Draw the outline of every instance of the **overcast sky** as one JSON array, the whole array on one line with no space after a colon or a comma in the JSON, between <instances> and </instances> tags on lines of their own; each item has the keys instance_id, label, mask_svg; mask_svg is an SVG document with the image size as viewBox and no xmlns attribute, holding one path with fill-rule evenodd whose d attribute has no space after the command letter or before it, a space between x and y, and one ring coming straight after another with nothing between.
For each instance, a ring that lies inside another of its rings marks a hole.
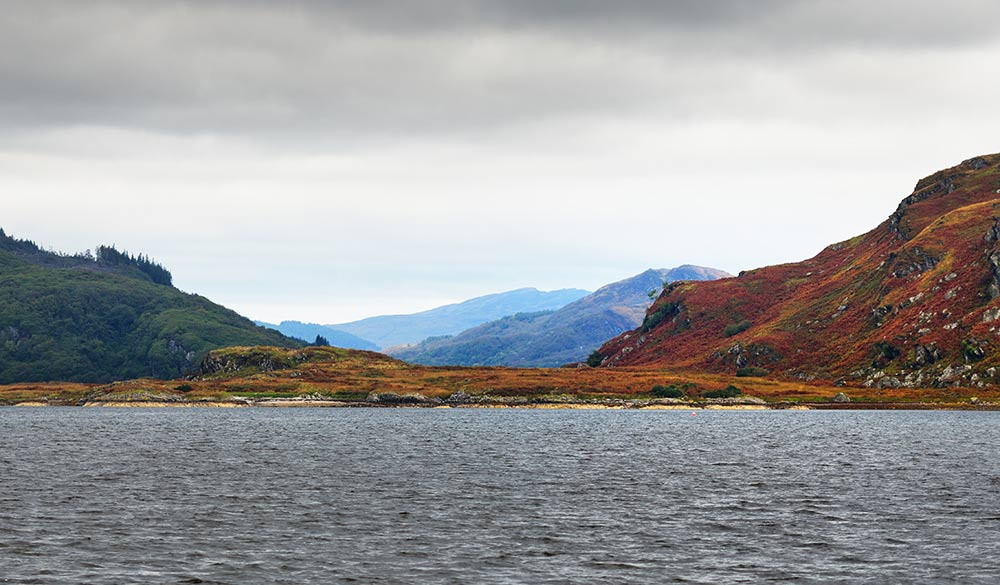
<instances>
[{"instance_id":1,"label":"overcast sky","mask_svg":"<svg viewBox=\"0 0 1000 585\"><path fill-rule=\"evenodd\" d=\"M104 242L153 256L172 270L176 284L259 319L331 323L384 313L408 312L521 286L593 288L652 267L698 264L736 271L807 258L828 244L865 232L885 218L920 177L978 154L1000 151L1000 3L990 0L870 0L510 1L440 0L109 2L0 1L0 189L4 204L0 228L59 250L78 252Z\"/></svg>"}]
</instances>

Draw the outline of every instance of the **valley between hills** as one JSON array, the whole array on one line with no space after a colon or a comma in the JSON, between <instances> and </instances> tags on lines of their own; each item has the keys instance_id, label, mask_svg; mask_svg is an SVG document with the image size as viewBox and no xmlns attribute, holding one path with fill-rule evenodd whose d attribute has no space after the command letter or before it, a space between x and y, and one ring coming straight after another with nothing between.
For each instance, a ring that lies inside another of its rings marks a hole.
<instances>
[{"instance_id":1,"label":"valley between hills","mask_svg":"<svg viewBox=\"0 0 1000 585\"><path fill-rule=\"evenodd\" d=\"M666 283L639 323L605 343L586 360L548 368L418 365L372 351L310 346L257 325L205 299L173 290L168 271L146 259L104 248L98 257L52 255L30 242L0 234L0 290L6 302L0 330L0 361L6 386L0 386L0 405L107 405L318 406L698 408L1000 408L1000 155L985 155L925 177L882 224L865 234L830 246L810 260L746 271L734 278ZM480 339L491 330L488 326L468 338Z\"/></svg>"}]
</instances>

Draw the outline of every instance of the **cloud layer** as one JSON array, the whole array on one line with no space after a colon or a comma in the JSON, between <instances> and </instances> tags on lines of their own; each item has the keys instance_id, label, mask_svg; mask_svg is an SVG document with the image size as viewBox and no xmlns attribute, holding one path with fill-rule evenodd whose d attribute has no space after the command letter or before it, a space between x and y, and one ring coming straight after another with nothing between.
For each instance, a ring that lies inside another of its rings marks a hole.
<instances>
[{"instance_id":1,"label":"cloud layer","mask_svg":"<svg viewBox=\"0 0 1000 585\"><path fill-rule=\"evenodd\" d=\"M258 317L328 321L403 310L515 286L594 286L651 267L696 262L732 270L805 257L831 241L865 230L885 216L919 176L978 153L995 151L1000 85L990 71L1000 54L1000 5L988 1L929 2L796 1L432 1L418 2L9 2L0 25L0 189L10 194L5 228L70 250L108 238L170 263L179 283Z\"/></svg>"}]
</instances>

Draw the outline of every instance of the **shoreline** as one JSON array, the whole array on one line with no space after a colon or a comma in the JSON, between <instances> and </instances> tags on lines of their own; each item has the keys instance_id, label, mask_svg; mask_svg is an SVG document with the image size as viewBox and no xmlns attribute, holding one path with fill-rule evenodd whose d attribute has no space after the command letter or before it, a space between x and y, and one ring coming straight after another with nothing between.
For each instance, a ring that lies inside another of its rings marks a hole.
<instances>
[{"instance_id":1,"label":"shoreline","mask_svg":"<svg viewBox=\"0 0 1000 585\"><path fill-rule=\"evenodd\" d=\"M195 401L117 400L70 403L59 401L30 400L6 404L0 404L0 408L63 407L92 408L394 408L441 409L511 409L556 410L702 411L825 410L922 410L951 411L1000 411L1000 404L895 402L801 403L681 403L662 404L565 402L522 402L516 403L494 402L464 403L453 404L417 403L384 404L365 402L349 402L330 400L308 400L277 399L273 400L217 400Z\"/></svg>"}]
</instances>

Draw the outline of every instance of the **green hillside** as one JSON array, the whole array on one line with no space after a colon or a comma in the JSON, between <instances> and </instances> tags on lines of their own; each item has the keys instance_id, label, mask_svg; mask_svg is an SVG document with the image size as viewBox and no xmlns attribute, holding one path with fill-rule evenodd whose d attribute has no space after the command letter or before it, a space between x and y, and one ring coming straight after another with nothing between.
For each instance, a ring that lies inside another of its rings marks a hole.
<instances>
[{"instance_id":1,"label":"green hillside","mask_svg":"<svg viewBox=\"0 0 1000 585\"><path fill-rule=\"evenodd\" d=\"M270 345L292 347L300 344L276 332L258 326L236 313L199 296L182 292L171 285L171 275L165 268L147 258L120 252L111 247L99 247L96 254L63 255L44 251L32 242L13 238L0 231L0 383L27 382L52 380L96 382L143 377L175 377L194 367L210 349L241 345Z\"/></svg>"}]
</instances>

